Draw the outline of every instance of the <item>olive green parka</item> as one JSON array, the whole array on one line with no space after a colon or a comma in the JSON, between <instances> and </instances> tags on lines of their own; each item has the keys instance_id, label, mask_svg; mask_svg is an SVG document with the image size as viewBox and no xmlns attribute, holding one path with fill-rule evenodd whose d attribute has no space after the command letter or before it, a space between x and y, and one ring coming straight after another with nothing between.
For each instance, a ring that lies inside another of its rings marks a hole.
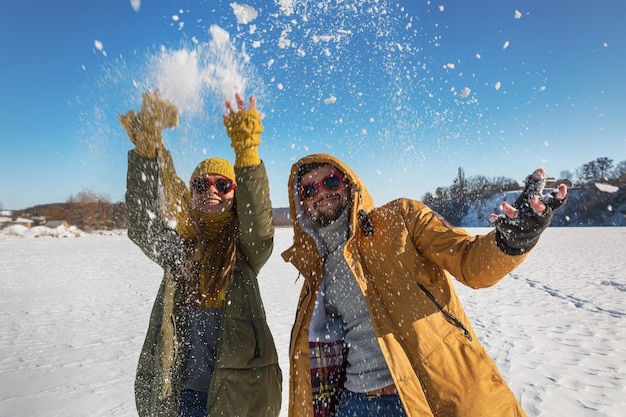
<instances>
[{"instance_id":1,"label":"olive green parka","mask_svg":"<svg viewBox=\"0 0 626 417\"><path fill-rule=\"evenodd\" d=\"M270 256L273 246L272 206L269 197L268 179L263 162L259 165L235 170L237 184L236 203L240 234L233 280L226 290L226 299L222 308L220 343L207 403L207 415L218 416L276 417L280 414L282 377L274 341L267 323L258 285L257 275ZM176 417L186 361L186 353L183 342L187 321L184 305L184 295L179 288L186 253L179 235L160 216L159 202L160 176L158 160L140 157L131 150L128 157L126 204L129 238L151 259L164 269L164 275L151 313L149 326L139 360L135 384L136 406L140 417L155 416Z\"/></svg>"},{"instance_id":2,"label":"olive green parka","mask_svg":"<svg viewBox=\"0 0 626 417\"><path fill-rule=\"evenodd\" d=\"M323 276L325 254L324 243L319 237L318 228L302 210L296 184L297 169L300 165L315 162L330 163L343 171L353 187L349 236L344 251L344 256L362 291L377 338L408 417L427 417L526 416L523 410L476 336L456 294L451 277L472 288L484 288L495 284L524 260L525 255L515 256L506 255L497 245L494 232L474 237L462 229L450 227L423 203L408 199L398 199L375 209L372 198L356 174L340 160L324 153L305 157L293 165L289 180L290 211L294 229L293 245L282 254L285 261L292 263L304 278L291 338L290 350L289 417L313 417L310 350L311 330L330 327L311 322L326 315L313 311L324 302L316 303Z\"/></svg>"}]
</instances>

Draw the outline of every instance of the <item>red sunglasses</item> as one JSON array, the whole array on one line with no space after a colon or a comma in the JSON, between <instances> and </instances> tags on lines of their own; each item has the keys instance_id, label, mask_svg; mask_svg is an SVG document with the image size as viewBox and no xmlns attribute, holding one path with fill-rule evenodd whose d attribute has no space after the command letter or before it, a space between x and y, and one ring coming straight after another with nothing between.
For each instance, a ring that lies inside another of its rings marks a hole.
<instances>
[{"instance_id":1,"label":"red sunglasses","mask_svg":"<svg viewBox=\"0 0 626 417\"><path fill-rule=\"evenodd\" d=\"M204 177L197 177L192 180L192 188L197 192L201 193L207 191L211 186L215 186L218 192L222 194L226 194L233 190L237 189L235 183L230 179L224 177L215 179L211 179Z\"/></svg>"},{"instance_id":2,"label":"red sunglasses","mask_svg":"<svg viewBox=\"0 0 626 417\"><path fill-rule=\"evenodd\" d=\"M305 200L311 200L315 198L319 192L320 188L323 188L329 191L335 191L339 189L344 183L342 174L337 173L333 173L324 178L319 182L314 182L307 184L301 184L298 189L300 197Z\"/></svg>"}]
</instances>

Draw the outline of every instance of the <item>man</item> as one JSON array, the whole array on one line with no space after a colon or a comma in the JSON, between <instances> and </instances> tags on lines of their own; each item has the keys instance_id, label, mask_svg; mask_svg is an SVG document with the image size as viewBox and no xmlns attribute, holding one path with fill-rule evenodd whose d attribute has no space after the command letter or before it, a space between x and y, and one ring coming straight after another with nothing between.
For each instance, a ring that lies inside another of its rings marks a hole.
<instances>
[{"instance_id":1,"label":"man","mask_svg":"<svg viewBox=\"0 0 626 417\"><path fill-rule=\"evenodd\" d=\"M496 229L486 235L472 236L462 229L451 227L422 202L401 198L376 209L370 195L358 176L345 164L331 155L318 154L305 157L293 165L289 181L290 210L294 228L294 244L281 255L305 277L292 335L290 354L290 416L446 416L525 416L524 412L477 338L461 305L449 275L471 288L484 288L495 284L523 261L551 220L554 210L562 205L568 189L561 185L551 196L541 196L546 172L540 168L528 177L525 190L513 205L503 204L504 215L492 216Z\"/></svg>"}]
</instances>

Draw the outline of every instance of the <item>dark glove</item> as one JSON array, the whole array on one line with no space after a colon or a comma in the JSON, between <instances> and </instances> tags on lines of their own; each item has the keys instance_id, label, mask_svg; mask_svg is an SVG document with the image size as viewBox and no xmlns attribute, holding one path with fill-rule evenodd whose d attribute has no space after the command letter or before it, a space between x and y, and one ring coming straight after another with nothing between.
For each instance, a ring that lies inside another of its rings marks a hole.
<instances>
[{"instance_id":1,"label":"dark glove","mask_svg":"<svg viewBox=\"0 0 626 417\"><path fill-rule=\"evenodd\" d=\"M533 248L538 241L541 234L550 224L555 211L565 203L566 196L559 187L551 193L543 195L546 178L544 170L540 168L526 178L525 188L512 207L517 210L516 216L512 218L506 215L493 216L491 220L496 229L496 241L501 250L510 255L520 255ZM539 214L531 205L532 198L536 198L545 206L545 210Z\"/></svg>"}]
</instances>

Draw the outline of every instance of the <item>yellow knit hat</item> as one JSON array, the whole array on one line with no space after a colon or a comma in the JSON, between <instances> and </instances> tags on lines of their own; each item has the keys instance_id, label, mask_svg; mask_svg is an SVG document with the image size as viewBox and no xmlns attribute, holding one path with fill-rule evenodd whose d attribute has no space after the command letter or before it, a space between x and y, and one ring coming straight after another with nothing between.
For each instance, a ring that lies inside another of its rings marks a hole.
<instances>
[{"instance_id":1,"label":"yellow knit hat","mask_svg":"<svg viewBox=\"0 0 626 417\"><path fill-rule=\"evenodd\" d=\"M222 158L208 158L198 164L191 175L191 179L201 176L211 174L217 174L232 180L236 184L234 168L232 164L228 161Z\"/></svg>"}]
</instances>

